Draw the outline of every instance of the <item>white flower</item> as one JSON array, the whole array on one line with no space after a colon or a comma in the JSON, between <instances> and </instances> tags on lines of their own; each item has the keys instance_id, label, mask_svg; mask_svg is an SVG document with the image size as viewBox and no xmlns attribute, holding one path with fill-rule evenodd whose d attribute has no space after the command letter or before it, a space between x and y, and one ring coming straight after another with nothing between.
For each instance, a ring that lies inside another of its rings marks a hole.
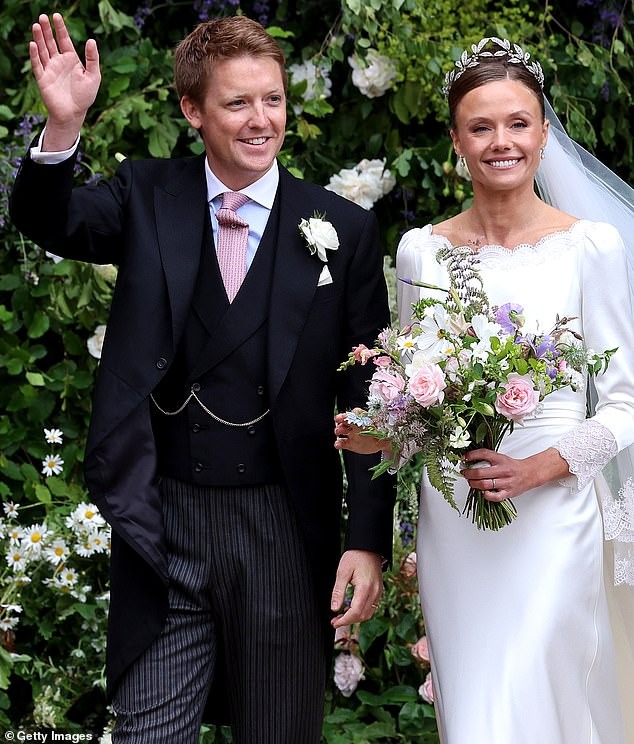
<instances>
[{"instance_id":1,"label":"white flower","mask_svg":"<svg viewBox=\"0 0 634 744\"><path fill-rule=\"evenodd\" d=\"M83 557L89 557L96 553L103 553L109 550L110 537L109 533L105 531L97 531L86 534L82 539L82 542L76 546L76 550L77 554Z\"/></svg>"},{"instance_id":2,"label":"white flower","mask_svg":"<svg viewBox=\"0 0 634 744\"><path fill-rule=\"evenodd\" d=\"M364 666L361 660L358 656L346 652L342 652L336 657L334 665L334 682L337 687L345 697L350 697L356 689L360 680L364 679Z\"/></svg>"},{"instance_id":3,"label":"white flower","mask_svg":"<svg viewBox=\"0 0 634 744\"><path fill-rule=\"evenodd\" d=\"M5 617L0 620L0 631L6 631L14 629L19 623L19 618L14 616L15 617Z\"/></svg>"},{"instance_id":4,"label":"white flower","mask_svg":"<svg viewBox=\"0 0 634 744\"><path fill-rule=\"evenodd\" d=\"M499 338L506 335L503 328L499 324L489 320L485 315L475 315L472 319L472 327L479 341L471 347L474 358L486 361L491 349L491 339L495 337Z\"/></svg>"},{"instance_id":5,"label":"white flower","mask_svg":"<svg viewBox=\"0 0 634 744\"><path fill-rule=\"evenodd\" d=\"M55 540L44 549L44 556L47 561L53 565L58 565L65 562L69 556L70 552L66 543L63 539L60 538Z\"/></svg>"},{"instance_id":6,"label":"white flower","mask_svg":"<svg viewBox=\"0 0 634 744\"><path fill-rule=\"evenodd\" d=\"M62 444L63 438L63 432L58 429L46 429L45 427L44 431L46 442L50 444Z\"/></svg>"},{"instance_id":7,"label":"white flower","mask_svg":"<svg viewBox=\"0 0 634 744\"><path fill-rule=\"evenodd\" d=\"M416 348L416 342L415 337L411 334L399 336L396 341L398 349L405 354L412 351Z\"/></svg>"},{"instance_id":8,"label":"white flower","mask_svg":"<svg viewBox=\"0 0 634 744\"><path fill-rule=\"evenodd\" d=\"M97 359L101 358L102 349L106 330L106 325L98 325L95 330L94 335L87 340L87 347L90 355Z\"/></svg>"},{"instance_id":9,"label":"white flower","mask_svg":"<svg viewBox=\"0 0 634 744\"><path fill-rule=\"evenodd\" d=\"M3 509L5 513L8 518L15 518L18 516L18 512L20 504L15 503L10 501L3 503Z\"/></svg>"},{"instance_id":10,"label":"white flower","mask_svg":"<svg viewBox=\"0 0 634 744\"><path fill-rule=\"evenodd\" d=\"M391 191L396 183L396 179L389 170L385 168L386 160L384 159L361 160L355 167L341 170L331 177L325 188L367 209L371 209L374 203Z\"/></svg>"},{"instance_id":11,"label":"white flower","mask_svg":"<svg viewBox=\"0 0 634 744\"><path fill-rule=\"evenodd\" d=\"M293 86L306 81L306 88L303 94L304 101L310 101L321 98L328 98L331 94L332 84L328 75L328 71L323 65L317 64L312 60L308 59L302 63L290 65L289 70L290 83ZM293 106L296 115L300 114L302 110L301 104Z\"/></svg>"},{"instance_id":12,"label":"white flower","mask_svg":"<svg viewBox=\"0 0 634 744\"><path fill-rule=\"evenodd\" d=\"M306 241L311 255L317 254L318 258L324 262L328 261L326 250L337 250L339 246L339 241L337 233L332 224L316 214L308 220L303 218L300 222L299 226L300 232Z\"/></svg>"},{"instance_id":13,"label":"white flower","mask_svg":"<svg viewBox=\"0 0 634 744\"><path fill-rule=\"evenodd\" d=\"M352 82L363 94L370 98L382 96L391 86L392 82L396 76L395 64L389 58L382 55L375 49L369 49L363 59L356 54L349 58L348 61L353 70L352 75Z\"/></svg>"},{"instance_id":14,"label":"white flower","mask_svg":"<svg viewBox=\"0 0 634 744\"><path fill-rule=\"evenodd\" d=\"M409 378L423 365L436 363L444 359L454 352L454 345L449 336L450 332L451 318L445 307L437 303L431 308L429 313L420 322L421 333L416 337L416 344L418 349L406 371Z\"/></svg>"},{"instance_id":15,"label":"white flower","mask_svg":"<svg viewBox=\"0 0 634 744\"><path fill-rule=\"evenodd\" d=\"M5 555L5 558L8 565L14 572L18 573L24 570L27 564L27 557L23 548L18 546L11 546Z\"/></svg>"},{"instance_id":16,"label":"white flower","mask_svg":"<svg viewBox=\"0 0 634 744\"><path fill-rule=\"evenodd\" d=\"M28 553L39 556L44 546L44 542L51 533L48 529L45 524L34 524L24 529L21 543Z\"/></svg>"},{"instance_id":17,"label":"white flower","mask_svg":"<svg viewBox=\"0 0 634 744\"><path fill-rule=\"evenodd\" d=\"M2 604L0 607L3 610L10 613L15 613L20 614L23 610L22 606L17 604Z\"/></svg>"},{"instance_id":18,"label":"white flower","mask_svg":"<svg viewBox=\"0 0 634 744\"><path fill-rule=\"evenodd\" d=\"M458 425L450 435L449 438L449 443L451 447L458 449L466 449L471 443L469 432L463 427Z\"/></svg>"},{"instance_id":19,"label":"white flower","mask_svg":"<svg viewBox=\"0 0 634 744\"><path fill-rule=\"evenodd\" d=\"M63 466L64 462L58 454L52 454L42 461L42 473L48 477L54 475L60 474L63 470Z\"/></svg>"},{"instance_id":20,"label":"white flower","mask_svg":"<svg viewBox=\"0 0 634 744\"><path fill-rule=\"evenodd\" d=\"M60 573L55 576L56 583L60 588L65 587L69 588L74 587L78 580L78 576L76 572L73 568L64 567Z\"/></svg>"},{"instance_id":21,"label":"white flower","mask_svg":"<svg viewBox=\"0 0 634 744\"><path fill-rule=\"evenodd\" d=\"M75 509L66 519L66 526L77 533L86 531L96 531L105 525L105 521L94 504L82 502Z\"/></svg>"},{"instance_id":22,"label":"white flower","mask_svg":"<svg viewBox=\"0 0 634 744\"><path fill-rule=\"evenodd\" d=\"M24 531L22 527L18 525L14 525L7 530L6 537L8 537L10 545L16 545L20 544Z\"/></svg>"}]
</instances>

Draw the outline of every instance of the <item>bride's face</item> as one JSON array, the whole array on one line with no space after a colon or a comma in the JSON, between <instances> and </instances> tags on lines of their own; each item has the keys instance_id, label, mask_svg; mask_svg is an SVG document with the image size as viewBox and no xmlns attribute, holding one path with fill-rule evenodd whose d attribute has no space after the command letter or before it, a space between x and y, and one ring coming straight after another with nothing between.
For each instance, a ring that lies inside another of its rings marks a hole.
<instances>
[{"instance_id":1,"label":"bride's face","mask_svg":"<svg viewBox=\"0 0 634 744\"><path fill-rule=\"evenodd\" d=\"M506 79L488 83L466 93L457 105L455 113L455 128L450 132L457 154L465 157L473 182L494 190L508 190L532 183L540 161L540 149L546 145L548 123L543 120L540 106L534 94L520 82Z\"/></svg>"}]
</instances>

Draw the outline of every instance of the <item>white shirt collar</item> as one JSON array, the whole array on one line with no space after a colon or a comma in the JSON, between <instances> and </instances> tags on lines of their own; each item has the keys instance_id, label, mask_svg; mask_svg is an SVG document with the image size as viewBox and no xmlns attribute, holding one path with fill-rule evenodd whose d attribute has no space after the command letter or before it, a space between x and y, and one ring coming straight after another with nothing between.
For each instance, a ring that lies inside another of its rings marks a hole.
<instances>
[{"instance_id":1,"label":"white shirt collar","mask_svg":"<svg viewBox=\"0 0 634 744\"><path fill-rule=\"evenodd\" d=\"M261 205L271 211L277 190L279 179L279 172L277 160L274 160L272 166L266 173L253 183L244 188L240 189L240 192L246 195L253 201ZM220 181L211 170L208 160L205 157L205 171L206 177L208 202L210 202L221 194L232 190Z\"/></svg>"}]
</instances>

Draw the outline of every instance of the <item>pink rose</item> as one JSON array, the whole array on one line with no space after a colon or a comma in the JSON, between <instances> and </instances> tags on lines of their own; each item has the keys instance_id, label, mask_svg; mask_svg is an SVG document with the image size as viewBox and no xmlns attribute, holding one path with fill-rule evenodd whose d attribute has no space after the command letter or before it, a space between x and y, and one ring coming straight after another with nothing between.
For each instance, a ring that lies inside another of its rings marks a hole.
<instances>
[{"instance_id":1,"label":"pink rose","mask_svg":"<svg viewBox=\"0 0 634 744\"><path fill-rule=\"evenodd\" d=\"M374 358L373 363L378 367L386 367L390 365L392 361L390 357L385 355L381 355Z\"/></svg>"},{"instance_id":2,"label":"pink rose","mask_svg":"<svg viewBox=\"0 0 634 744\"><path fill-rule=\"evenodd\" d=\"M403 559L400 570L403 575L407 577L412 577L416 575L417 571L417 557L416 552L411 552Z\"/></svg>"},{"instance_id":3,"label":"pink rose","mask_svg":"<svg viewBox=\"0 0 634 744\"><path fill-rule=\"evenodd\" d=\"M379 352L373 349L369 349L365 344L361 344L353 347L353 355L356 361L364 365L365 365L367 361L373 357L377 356Z\"/></svg>"},{"instance_id":4,"label":"pink rose","mask_svg":"<svg viewBox=\"0 0 634 744\"><path fill-rule=\"evenodd\" d=\"M426 702L433 704L434 702L433 684L432 681L431 672L429 672L426 677L425 681L419 688L418 692L422 699Z\"/></svg>"},{"instance_id":5,"label":"pink rose","mask_svg":"<svg viewBox=\"0 0 634 744\"><path fill-rule=\"evenodd\" d=\"M405 380L399 373L391 373L383 368L379 368L374 372L369 389L371 395L376 396L388 403L394 401L404 389L405 385Z\"/></svg>"},{"instance_id":6,"label":"pink rose","mask_svg":"<svg viewBox=\"0 0 634 744\"><path fill-rule=\"evenodd\" d=\"M444 398L444 390L446 387L446 383L444 375L440 367L436 364L425 364L418 369L410 379L408 389L413 398L422 406L426 408L441 402Z\"/></svg>"},{"instance_id":7,"label":"pink rose","mask_svg":"<svg viewBox=\"0 0 634 744\"><path fill-rule=\"evenodd\" d=\"M521 375L513 373L510 374L503 393L499 394L495 403L495 407L496 411L508 419L517 422L521 422L524 417L534 411L539 401L539 392L534 390L532 382L528 375Z\"/></svg>"},{"instance_id":8,"label":"pink rose","mask_svg":"<svg viewBox=\"0 0 634 744\"><path fill-rule=\"evenodd\" d=\"M428 663L430 660L427 637L423 635L412 647L411 652L415 659L420 663Z\"/></svg>"}]
</instances>

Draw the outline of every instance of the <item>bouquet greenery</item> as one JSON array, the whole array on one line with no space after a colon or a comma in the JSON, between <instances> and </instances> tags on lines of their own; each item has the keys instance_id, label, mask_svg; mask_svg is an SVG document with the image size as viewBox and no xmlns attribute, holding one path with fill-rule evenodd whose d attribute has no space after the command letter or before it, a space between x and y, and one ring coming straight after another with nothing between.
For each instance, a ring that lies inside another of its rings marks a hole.
<instances>
[{"instance_id":1,"label":"bouquet greenery","mask_svg":"<svg viewBox=\"0 0 634 744\"><path fill-rule=\"evenodd\" d=\"M604 371L615 349L597 353L585 349L581 336L567 326L575 318L557 317L555 326L547 333L524 331L523 307L513 303L490 307L477 267L477 258L468 247L442 247L436 258L447 263L450 285L448 289L406 279L410 284L444 292L447 299L423 299L413 305L413 322L403 329L389 328L382 331L372 350L363 345L356 346L339 369L372 361L375 370L370 381L366 409L346 413L347 422L362 428L364 434L393 442L393 458L375 467L376 475L394 466L406 451L420 450L431 483L456 510L453 487L457 469L468 449L483 448L497 450L504 436L525 419L539 415L544 397L568 385L576 390L583 385L586 377ZM480 490L470 489L464 509L478 528L499 529L512 521L517 512L511 500L487 501Z\"/></svg>"}]
</instances>

